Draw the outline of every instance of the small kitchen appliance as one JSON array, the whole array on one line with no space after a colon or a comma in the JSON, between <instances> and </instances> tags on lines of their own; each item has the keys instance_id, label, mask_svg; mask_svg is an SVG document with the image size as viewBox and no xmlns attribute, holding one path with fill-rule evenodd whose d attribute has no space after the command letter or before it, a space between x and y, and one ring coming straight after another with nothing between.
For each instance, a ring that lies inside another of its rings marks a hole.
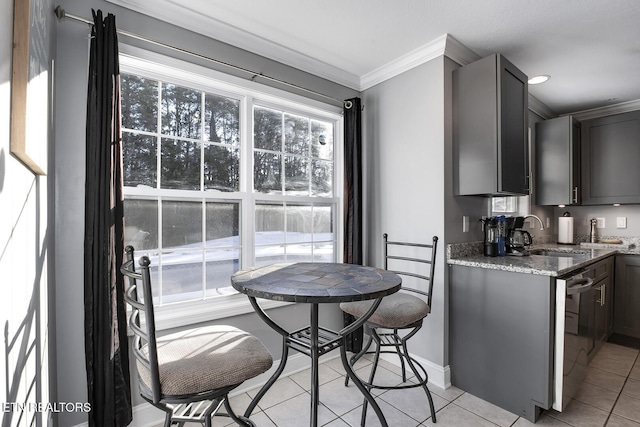
<instances>
[{"instance_id":1,"label":"small kitchen appliance","mask_svg":"<svg viewBox=\"0 0 640 427\"><path fill-rule=\"evenodd\" d=\"M524 249L524 246L531 244L531 236L526 231L520 230L514 230L515 226L521 227L524 222L524 217L506 217L502 215L501 216L487 217L480 219L483 225L484 237L484 255L493 257L507 255L511 253L514 246L511 242L515 238L515 247Z\"/></svg>"},{"instance_id":2,"label":"small kitchen appliance","mask_svg":"<svg viewBox=\"0 0 640 427\"><path fill-rule=\"evenodd\" d=\"M483 224L484 240L484 248L483 252L484 256L488 256L493 257L497 256L498 252L497 243L497 232L498 234L497 222L494 217L487 217L480 220Z\"/></svg>"},{"instance_id":3,"label":"small kitchen appliance","mask_svg":"<svg viewBox=\"0 0 640 427\"><path fill-rule=\"evenodd\" d=\"M507 228L506 253L512 255L524 255L527 247L531 245L533 240L529 232L521 229L524 224L524 217L512 217L507 219Z\"/></svg>"}]
</instances>

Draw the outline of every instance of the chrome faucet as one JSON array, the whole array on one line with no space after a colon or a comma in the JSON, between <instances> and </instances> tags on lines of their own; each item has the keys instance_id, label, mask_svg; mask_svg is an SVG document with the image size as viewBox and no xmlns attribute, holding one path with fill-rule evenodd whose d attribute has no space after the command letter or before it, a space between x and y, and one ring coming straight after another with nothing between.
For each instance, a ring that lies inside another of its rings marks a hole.
<instances>
[{"instance_id":1,"label":"chrome faucet","mask_svg":"<svg viewBox=\"0 0 640 427\"><path fill-rule=\"evenodd\" d=\"M527 215L525 215L524 218L525 220L530 217L533 218L535 218L540 224L540 229L541 231L544 230L544 226L542 221L538 216L531 214Z\"/></svg>"}]
</instances>

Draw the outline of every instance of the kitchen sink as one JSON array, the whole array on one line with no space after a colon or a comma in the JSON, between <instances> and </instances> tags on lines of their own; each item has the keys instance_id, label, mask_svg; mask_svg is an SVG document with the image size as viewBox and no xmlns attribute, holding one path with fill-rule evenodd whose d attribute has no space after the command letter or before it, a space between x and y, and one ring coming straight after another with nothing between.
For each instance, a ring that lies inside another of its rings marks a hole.
<instances>
[{"instance_id":1,"label":"kitchen sink","mask_svg":"<svg viewBox=\"0 0 640 427\"><path fill-rule=\"evenodd\" d=\"M572 250L564 251L566 250L548 249L534 249L529 251L532 255L555 256L562 256L566 257L571 256L582 256L588 254L588 252L583 250Z\"/></svg>"}]
</instances>

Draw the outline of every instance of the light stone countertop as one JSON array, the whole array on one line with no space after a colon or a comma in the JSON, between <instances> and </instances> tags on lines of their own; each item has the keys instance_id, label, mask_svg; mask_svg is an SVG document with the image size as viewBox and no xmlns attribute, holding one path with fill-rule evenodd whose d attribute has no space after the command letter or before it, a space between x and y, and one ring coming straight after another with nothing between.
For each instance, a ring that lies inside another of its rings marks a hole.
<instances>
[{"instance_id":1,"label":"light stone countertop","mask_svg":"<svg viewBox=\"0 0 640 427\"><path fill-rule=\"evenodd\" d=\"M457 265L522 273L551 276L562 276L587 265L618 253L630 253L639 254L637 250L618 251L614 248L593 249L580 247L579 245L568 245L542 244L533 246L530 250L543 249L551 250L555 253L548 255L509 256L495 257L486 257L480 253L475 253L449 256L446 262L450 265Z\"/></svg>"}]
</instances>

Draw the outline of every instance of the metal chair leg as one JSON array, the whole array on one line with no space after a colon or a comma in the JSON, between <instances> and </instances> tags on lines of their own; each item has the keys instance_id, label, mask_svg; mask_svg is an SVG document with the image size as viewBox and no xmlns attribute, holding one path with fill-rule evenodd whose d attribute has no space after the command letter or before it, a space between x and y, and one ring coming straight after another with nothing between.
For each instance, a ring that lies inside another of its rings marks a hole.
<instances>
[{"instance_id":1,"label":"metal chair leg","mask_svg":"<svg viewBox=\"0 0 640 427\"><path fill-rule=\"evenodd\" d=\"M248 427L256 427L255 423L252 422L248 417L242 416L238 416L233 410L230 405L228 397L226 397L224 403L225 409L230 418L237 424L241 426Z\"/></svg>"},{"instance_id":2,"label":"metal chair leg","mask_svg":"<svg viewBox=\"0 0 640 427\"><path fill-rule=\"evenodd\" d=\"M374 380L378 365L380 357L381 347L381 339L375 330L376 329L371 329L371 333L372 341L375 341L376 345L376 349L368 382L365 386L370 393L372 387L370 385L374 384ZM361 426L364 426L366 421L366 416L368 407L368 403L366 399L364 399L362 412L361 415Z\"/></svg>"},{"instance_id":3,"label":"metal chair leg","mask_svg":"<svg viewBox=\"0 0 640 427\"><path fill-rule=\"evenodd\" d=\"M349 361L350 365L350 366L355 367L354 366L361 357L366 354L370 347L373 341L372 336L368 333L366 334L365 334L367 338L367 342L362 348L359 353L356 354L351 357ZM349 376L345 374L345 386L348 386L349 382Z\"/></svg>"},{"instance_id":4,"label":"metal chair leg","mask_svg":"<svg viewBox=\"0 0 640 427\"><path fill-rule=\"evenodd\" d=\"M363 384L361 380L356 375L349 363L346 356L344 343L340 350L343 366L350 377L352 377L354 383L365 397L366 400L370 403L376 414L382 426L383 427L388 427L388 424L380 408L375 399L370 393L369 388Z\"/></svg>"},{"instance_id":5,"label":"metal chair leg","mask_svg":"<svg viewBox=\"0 0 640 427\"><path fill-rule=\"evenodd\" d=\"M244 416L248 418L264 395L276 381L279 377L283 371L286 365L288 358L288 354L289 348L287 344L287 338L283 336L283 346L281 359L280 364L276 371L253 399L248 407L245 411Z\"/></svg>"},{"instance_id":6,"label":"metal chair leg","mask_svg":"<svg viewBox=\"0 0 640 427\"><path fill-rule=\"evenodd\" d=\"M402 339L400 339L398 333L398 329L393 330L392 340L401 365L402 378L402 382L407 382L406 370L406 366L401 347Z\"/></svg>"},{"instance_id":7,"label":"metal chair leg","mask_svg":"<svg viewBox=\"0 0 640 427\"><path fill-rule=\"evenodd\" d=\"M423 388L427 396L430 408L431 415L433 423L436 423L436 416L435 412L434 403L430 391L427 386L428 376L423 379L416 368L412 359L409 355L407 348L406 340L402 340L402 347L409 366L418 380L418 382L422 384L422 388ZM422 366L421 365L421 369L426 372Z\"/></svg>"}]
</instances>

